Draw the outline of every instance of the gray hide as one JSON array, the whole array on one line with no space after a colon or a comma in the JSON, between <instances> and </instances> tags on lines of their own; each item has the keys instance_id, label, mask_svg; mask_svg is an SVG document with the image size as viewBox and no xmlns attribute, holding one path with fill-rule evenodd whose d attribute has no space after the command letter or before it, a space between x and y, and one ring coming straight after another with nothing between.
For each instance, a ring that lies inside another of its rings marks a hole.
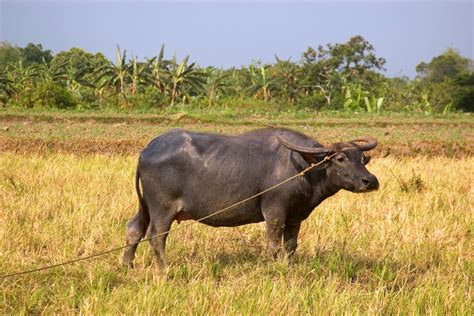
<instances>
[{"instance_id":1,"label":"gray hide","mask_svg":"<svg viewBox=\"0 0 474 316\"><path fill-rule=\"evenodd\" d=\"M325 147L303 134L287 129L268 128L233 136L193 132L180 129L174 129L154 139L140 154L136 176L136 186L140 204L139 211L127 226L126 243L129 247L124 252L124 264L132 266L138 241L144 237L148 238L168 231L173 220L199 219L260 192L300 172L311 164L321 161L325 156L336 153L334 157L320 166L274 190L225 212L201 221L209 226L235 226L266 221L268 248L271 255L276 255L283 239L286 251L291 255L296 249L300 225L321 202L342 189L354 192L368 192L379 188L378 180L365 167L369 160L363 153L374 148L377 144L375 139L367 139L335 144ZM149 241L155 252L160 270L166 266L165 247L167 233ZM140 193L139 184L141 180L144 194Z\"/></svg>"}]
</instances>

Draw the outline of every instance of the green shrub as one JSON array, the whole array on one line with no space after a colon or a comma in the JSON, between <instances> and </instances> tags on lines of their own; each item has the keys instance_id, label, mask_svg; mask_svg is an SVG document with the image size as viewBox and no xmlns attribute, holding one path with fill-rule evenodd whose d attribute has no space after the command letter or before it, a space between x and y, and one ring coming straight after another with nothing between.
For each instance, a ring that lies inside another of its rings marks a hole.
<instances>
[{"instance_id":1,"label":"green shrub","mask_svg":"<svg viewBox=\"0 0 474 316\"><path fill-rule=\"evenodd\" d=\"M298 101L297 106L298 108L302 109L321 110L322 108L326 106L327 102L323 95L314 94L309 96L300 98Z\"/></svg>"},{"instance_id":2,"label":"green shrub","mask_svg":"<svg viewBox=\"0 0 474 316\"><path fill-rule=\"evenodd\" d=\"M80 94L75 98L78 99L77 109L96 109L100 108L100 106L99 101L97 96L92 89L83 89Z\"/></svg>"},{"instance_id":3,"label":"green shrub","mask_svg":"<svg viewBox=\"0 0 474 316\"><path fill-rule=\"evenodd\" d=\"M42 82L37 85L27 87L20 92L17 99L10 100L8 105L13 106L31 108L47 108L70 109L75 108L77 104L77 101L67 89L53 82Z\"/></svg>"},{"instance_id":4,"label":"green shrub","mask_svg":"<svg viewBox=\"0 0 474 316\"><path fill-rule=\"evenodd\" d=\"M156 109L163 109L167 107L169 103L168 98L162 95L154 86L150 86L145 88L144 90L134 96L129 96L127 100L130 108L137 109L145 110Z\"/></svg>"},{"instance_id":5,"label":"green shrub","mask_svg":"<svg viewBox=\"0 0 474 316\"><path fill-rule=\"evenodd\" d=\"M474 73L463 73L455 78L453 82L453 102L457 109L467 112L474 112Z\"/></svg>"}]
</instances>

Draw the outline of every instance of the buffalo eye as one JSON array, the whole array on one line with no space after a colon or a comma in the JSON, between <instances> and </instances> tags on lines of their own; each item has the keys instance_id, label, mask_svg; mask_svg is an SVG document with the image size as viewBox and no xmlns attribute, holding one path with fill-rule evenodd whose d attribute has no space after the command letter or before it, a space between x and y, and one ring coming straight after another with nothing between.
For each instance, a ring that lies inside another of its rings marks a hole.
<instances>
[{"instance_id":1,"label":"buffalo eye","mask_svg":"<svg viewBox=\"0 0 474 316\"><path fill-rule=\"evenodd\" d=\"M337 161L342 163L343 162L345 161L345 158L341 156L336 158Z\"/></svg>"},{"instance_id":2,"label":"buffalo eye","mask_svg":"<svg viewBox=\"0 0 474 316\"><path fill-rule=\"evenodd\" d=\"M362 164L366 165L367 164L368 164L371 158L370 156L364 156L363 154L362 159Z\"/></svg>"}]
</instances>

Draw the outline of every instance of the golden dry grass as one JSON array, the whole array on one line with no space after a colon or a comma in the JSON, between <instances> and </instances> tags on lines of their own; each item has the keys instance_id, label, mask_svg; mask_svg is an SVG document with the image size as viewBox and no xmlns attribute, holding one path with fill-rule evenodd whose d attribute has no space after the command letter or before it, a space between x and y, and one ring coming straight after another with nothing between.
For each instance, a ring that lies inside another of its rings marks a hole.
<instances>
[{"instance_id":1,"label":"golden dry grass","mask_svg":"<svg viewBox=\"0 0 474 316\"><path fill-rule=\"evenodd\" d=\"M128 271L120 267L120 252L89 261L23 276L1 280L0 313L123 313L272 314L301 313L322 314L348 312L395 313L474 314L472 281L474 273L473 227L474 221L473 204L474 158L412 158L396 159L388 157L375 159L368 167L380 179L381 189L374 193L358 195L343 191L324 202L302 225L299 247L293 263L283 259L275 261L266 258L263 225L258 224L232 228L213 228L197 224L170 235L168 246L170 272L162 278L157 274L154 259L147 242L138 247L136 270ZM58 262L122 245L125 225L135 212L137 204L133 186L133 179L136 157L123 157L96 155L81 157L65 154L26 156L5 153L0 155L0 268L2 274Z\"/></svg>"}]
</instances>

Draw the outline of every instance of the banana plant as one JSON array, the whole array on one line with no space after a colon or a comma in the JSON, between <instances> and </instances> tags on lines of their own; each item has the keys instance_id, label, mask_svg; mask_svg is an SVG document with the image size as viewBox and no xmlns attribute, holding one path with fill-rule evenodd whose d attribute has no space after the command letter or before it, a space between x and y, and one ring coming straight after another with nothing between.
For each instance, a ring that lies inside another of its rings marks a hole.
<instances>
[{"instance_id":1,"label":"banana plant","mask_svg":"<svg viewBox=\"0 0 474 316\"><path fill-rule=\"evenodd\" d=\"M126 85L127 81L130 77L129 67L126 62L126 53L125 49L122 54L120 48L121 47L117 46L116 57L116 63L109 62L98 68L95 72L96 78L96 82L98 85L98 87L107 87L115 89L119 91L122 97L126 99Z\"/></svg>"},{"instance_id":2,"label":"banana plant","mask_svg":"<svg viewBox=\"0 0 474 316\"><path fill-rule=\"evenodd\" d=\"M419 109L420 110L426 114L431 114L433 111L433 107L430 101L429 100L429 96L428 92L424 91L423 91L421 95L421 101L416 102L417 106Z\"/></svg>"},{"instance_id":3,"label":"banana plant","mask_svg":"<svg viewBox=\"0 0 474 316\"><path fill-rule=\"evenodd\" d=\"M177 97L181 95L185 97L187 96L186 91L193 89L196 91L202 91L203 87L205 83L205 74L195 68L195 62L188 65L189 55L178 65L175 61L173 64L173 66L170 71L170 76L172 85L171 98L171 103L172 107L175 104Z\"/></svg>"},{"instance_id":4,"label":"banana plant","mask_svg":"<svg viewBox=\"0 0 474 316\"><path fill-rule=\"evenodd\" d=\"M15 95L18 91L16 89L14 85L14 82L9 79L5 76L1 75L3 76L0 76L0 106L3 106L4 100Z\"/></svg>"},{"instance_id":5,"label":"banana plant","mask_svg":"<svg viewBox=\"0 0 474 316\"><path fill-rule=\"evenodd\" d=\"M228 87L227 79L228 75L221 70L217 70L215 67L210 67L205 70L207 77L206 85L205 83L204 88L206 94L208 98L208 108L211 108L214 101L217 97L219 93L224 93L226 88Z\"/></svg>"},{"instance_id":6,"label":"banana plant","mask_svg":"<svg viewBox=\"0 0 474 316\"><path fill-rule=\"evenodd\" d=\"M276 60L276 64L272 68L272 77L275 78L275 90L279 97L287 99L288 103L295 103L300 96L301 90L302 92L302 87L299 80L301 71L297 64L293 63L290 59L286 60L282 60L275 55Z\"/></svg>"},{"instance_id":7,"label":"banana plant","mask_svg":"<svg viewBox=\"0 0 474 316\"><path fill-rule=\"evenodd\" d=\"M452 112L453 104L453 102L451 101L445 105L443 109L442 114L445 115Z\"/></svg>"},{"instance_id":8,"label":"banana plant","mask_svg":"<svg viewBox=\"0 0 474 316\"><path fill-rule=\"evenodd\" d=\"M131 86L130 90L132 95L135 96L138 92L140 85L149 83L150 80L147 77L147 73L149 65L149 63L140 63L138 62L136 57L134 57L130 65L130 76Z\"/></svg>"},{"instance_id":9,"label":"banana plant","mask_svg":"<svg viewBox=\"0 0 474 316\"><path fill-rule=\"evenodd\" d=\"M383 97L379 97L377 98L373 96L370 97L370 99L368 96L364 97L364 102L366 107L366 111L369 113L381 113L384 100L384 98Z\"/></svg>"},{"instance_id":10,"label":"banana plant","mask_svg":"<svg viewBox=\"0 0 474 316\"><path fill-rule=\"evenodd\" d=\"M72 94L77 97L81 97L81 88L87 86L87 83L83 83L83 80L79 79L80 77L80 72L75 69L69 64L66 62L63 64L55 65L54 68L58 70L60 69L62 74L61 77L61 81L64 82L67 89Z\"/></svg>"},{"instance_id":11,"label":"banana plant","mask_svg":"<svg viewBox=\"0 0 474 316\"><path fill-rule=\"evenodd\" d=\"M268 102L271 98L271 90L274 86L274 81L268 78L266 70L264 66L257 67L254 65L250 65L249 70L250 70L251 80L252 84L249 89L250 94L254 99L263 98L264 102Z\"/></svg>"},{"instance_id":12,"label":"banana plant","mask_svg":"<svg viewBox=\"0 0 474 316\"><path fill-rule=\"evenodd\" d=\"M358 85L348 84L343 86L343 91L345 91L344 98L344 102L343 106L344 110L351 112L361 111L363 109L362 107L362 103L364 99L366 96L367 92L363 90L360 84Z\"/></svg>"},{"instance_id":13,"label":"banana plant","mask_svg":"<svg viewBox=\"0 0 474 316\"><path fill-rule=\"evenodd\" d=\"M347 84L348 75L346 74L335 71L332 67L325 65L318 65L314 71L314 78L311 78L311 80L315 80L315 84L305 86L304 88L311 91L314 87L318 90L320 95L324 97L327 105L331 105L333 100L333 96L342 88L344 93L344 88Z\"/></svg>"},{"instance_id":14,"label":"banana plant","mask_svg":"<svg viewBox=\"0 0 474 316\"><path fill-rule=\"evenodd\" d=\"M22 61L19 62L8 67L3 81L4 91L6 93L10 93L10 96L18 101L20 92L30 90L38 80L40 76L37 67L30 66L26 67L24 66Z\"/></svg>"},{"instance_id":15,"label":"banana plant","mask_svg":"<svg viewBox=\"0 0 474 316\"><path fill-rule=\"evenodd\" d=\"M162 45L158 56L156 56L148 61L149 66L151 75L149 82L154 84L159 91L160 91L162 95L166 95L167 90L167 86L169 79L169 73L168 66L170 65L170 61L164 59L164 45Z\"/></svg>"},{"instance_id":16,"label":"banana plant","mask_svg":"<svg viewBox=\"0 0 474 316\"><path fill-rule=\"evenodd\" d=\"M40 63L31 64L30 69L35 75L35 76L48 83L57 83L66 81L67 77L66 72L66 64L65 62L54 67L50 67L50 65L44 60Z\"/></svg>"}]
</instances>

